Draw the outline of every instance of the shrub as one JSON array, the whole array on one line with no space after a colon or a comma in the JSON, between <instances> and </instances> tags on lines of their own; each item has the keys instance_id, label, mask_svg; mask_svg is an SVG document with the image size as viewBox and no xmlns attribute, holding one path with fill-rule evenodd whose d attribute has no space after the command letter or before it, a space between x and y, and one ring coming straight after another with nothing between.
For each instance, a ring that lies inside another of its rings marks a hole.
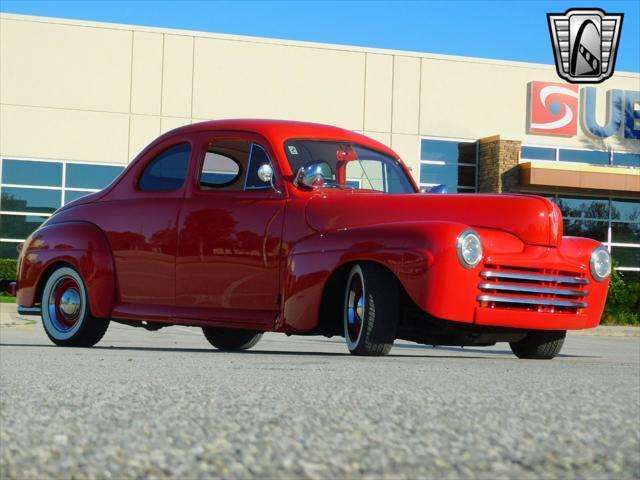
<instances>
[{"instance_id":1,"label":"shrub","mask_svg":"<svg viewBox=\"0 0 640 480\"><path fill-rule=\"evenodd\" d=\"M17 260L13 259L0 259L0 281L3 280L12 281L16 279L17 275Z\"/></svg>"},{"instance_id":2,"label":"shrub","mask_svg":"<svg viewBox=\"0 0 640 480\"><path fill-rule=\"evenodd\" d=\"M640 282L625 282L619 273L614 269L611 274L610 285L602 323L606 324L631 325L635 325L640 326Z\"/></svg>"}]
</instances>

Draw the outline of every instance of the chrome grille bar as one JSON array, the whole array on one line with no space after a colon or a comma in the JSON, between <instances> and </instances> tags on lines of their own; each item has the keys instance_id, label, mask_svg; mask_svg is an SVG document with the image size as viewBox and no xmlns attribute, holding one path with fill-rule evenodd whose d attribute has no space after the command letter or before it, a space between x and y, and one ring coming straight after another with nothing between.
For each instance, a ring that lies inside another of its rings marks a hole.
<instances>
[{"instance_id":1,"label":"chrome grille bar","mask_svg":"<svg viewBox=\"0 0 640 480\"><path fill-rule=\"evenodd\" d=\"M514 304L539 305L544 306L570 307L573 308L584 308L588 306L588 304L584 302L564 300L536 299L532 298L512 297L505 297L490 295L482 295L477 297L477 300L481 302L490 302Z\"/></svg>"},{"instance_id":2,"label":"chrome grille bar","mask_svg":"<svg viewBox=\"0 0 640 480\"><path fill-rule=\"evenodd\" d=\"M585 296L589 293L587 291L563 289L556 288L542 287L526 286L506 284L490 283L481 283L478 289L485 290L490 290L510 292L516 292L538 294L546 294L562 296Z\"/></svg>"},{"instance_id":3,"label":"chrome grille bar","mask_svg":"<svg viewBox=\"0 0 640 480\"><path fill-rule=\"evenodd\" d=\"M589 280L584 278L552 275L532 274L527 274L496 271L484 270L479 274L486 279L506 279L526 281L547 282L570 284L589 284Z\"/></svg>"}]
</instances>

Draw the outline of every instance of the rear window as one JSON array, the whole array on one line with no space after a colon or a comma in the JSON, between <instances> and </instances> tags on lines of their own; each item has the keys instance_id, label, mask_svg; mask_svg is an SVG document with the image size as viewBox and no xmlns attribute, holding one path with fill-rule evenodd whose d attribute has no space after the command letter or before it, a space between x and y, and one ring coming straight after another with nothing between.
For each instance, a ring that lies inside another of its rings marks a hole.
<instances>
[{"instance_id":1,"label":"rear window","mask_svg":"<svg viewBox=\"0 0 640 480\"><path fill-rule=\"evenodd\" d=\"M156 156L147 166L140 178L139 183L139 188L143 191L172 191L180 189L184 183L187 173L191 150L190 143L182 143L169 148Z\"/></svg>"}]
</instances>

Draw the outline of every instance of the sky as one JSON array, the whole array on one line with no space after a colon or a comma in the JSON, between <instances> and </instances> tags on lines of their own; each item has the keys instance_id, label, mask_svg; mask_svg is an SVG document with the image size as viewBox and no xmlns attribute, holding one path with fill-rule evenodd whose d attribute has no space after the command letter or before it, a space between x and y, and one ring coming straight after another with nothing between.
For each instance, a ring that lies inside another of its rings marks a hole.
<instances>
[{"instance_id":1,"label":"sky","mask_svg":"<svg viewBox=\"0 0 640 480\"><path fill-rule=\"evenodd\" d=\"M0 12L13 13L183 29L284 39L478 57L550 64L554 63L545 13L563 12L572 7L598 7L610 13L625 13L616 66L617 71L640 72L640 1L595 1L584 4L576 2L552 1L363 1L126 1L85 0L69 1L46 0L31 1L0 0Z\"/></svg>"}]
</instances>

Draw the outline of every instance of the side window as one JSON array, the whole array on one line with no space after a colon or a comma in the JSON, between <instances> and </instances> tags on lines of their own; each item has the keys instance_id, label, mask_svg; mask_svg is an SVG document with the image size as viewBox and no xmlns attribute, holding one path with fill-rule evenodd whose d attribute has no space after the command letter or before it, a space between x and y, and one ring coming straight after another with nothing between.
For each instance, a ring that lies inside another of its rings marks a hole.
<instances>
[{"instance_id":1,"label":"side window","mask_svg":"<svg viewBox=\"0 0 640 480\"><path fill-rule=\"evenodd\" d=\"M382 162L375 160L359 160L348 162L346 170L347 182L351 181L358 185L358 189L366 189L380 191L385 191L385 176L383 172L384 166Z\"/></svg>"},{"instance_id":2,"label":"side window","mask_svg":"<svg viewBox=\"0 0 640 480\"><path fill-rule=\"evenodd\" d=\"M139 181L139 188L143 191L172 191L180 189L184 183L186 177L191 150L191 145L187 143L183 143L174 146L161 153L147 165Z\"/></svg>"},{"instance_id":3,"label":"side window","mask_svg":"<svg viewBox=\"0 0 640 480\"><path fill-rule=\"evenodd\" d=\"M249 165L247 171L247 176L245 182L245 189L258 189L271 188L271 183L262 181L257 174L260 167L266 164L273 168L273 165L269 158L268 154L262 146L256 143L252 145L249 161ZM275 177L273 181L275 182Z\"/></svg>"},{"instance_id":4,"label":"side window","mask_svg":"<svg viewBox=\"0 0 640 480\"><path fill-rule=\"evenodd\" d=\"M224 188L228 190L241 190L243 185L240 180L245 172L250 152L250 142L239 140L222 140L212 143L207 149L199 179L200 186L206 189L219 188Z\"/></svg>"}]
</instances>

